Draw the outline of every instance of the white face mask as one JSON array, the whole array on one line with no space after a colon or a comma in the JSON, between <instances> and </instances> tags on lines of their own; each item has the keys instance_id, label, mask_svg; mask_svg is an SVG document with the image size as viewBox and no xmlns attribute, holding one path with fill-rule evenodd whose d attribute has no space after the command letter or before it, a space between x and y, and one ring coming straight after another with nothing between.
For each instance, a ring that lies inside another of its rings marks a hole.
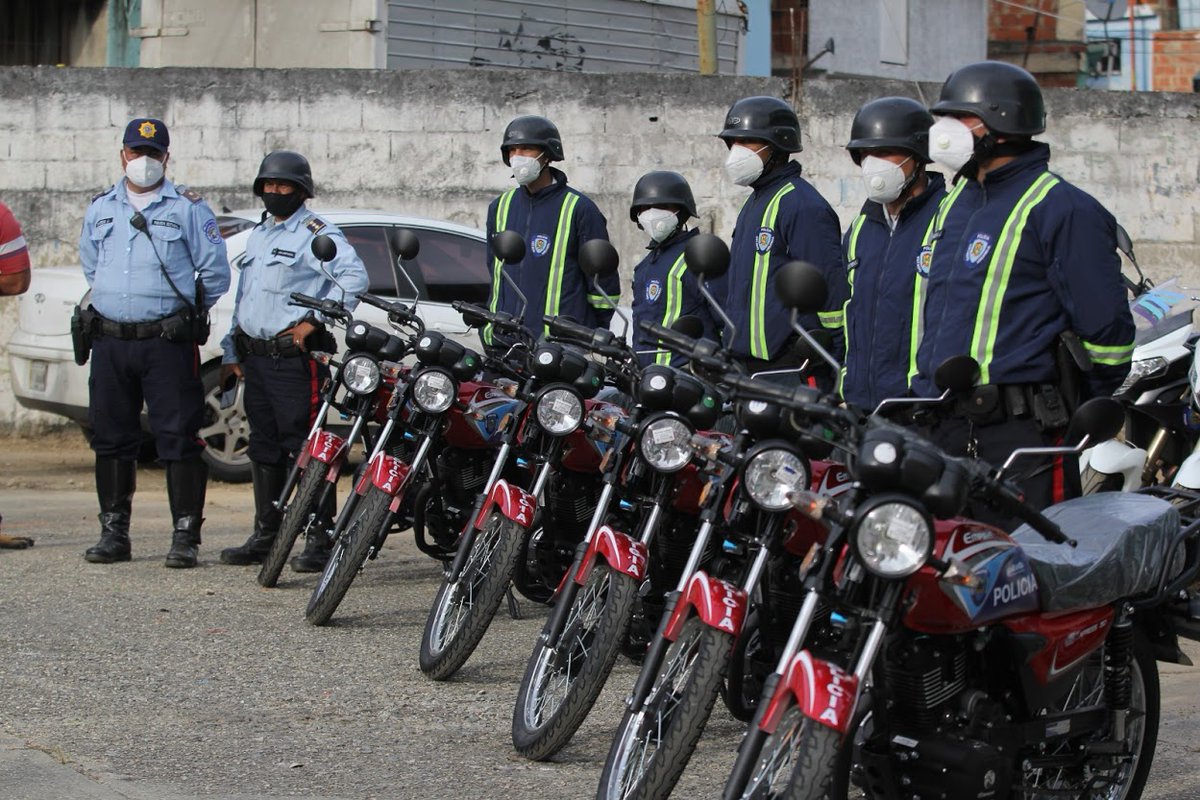
<instances>
[{"instance_id":1,"label":"white face mask","mask_svg":"<svg viewBox=\"0 0 1200 800\"><path fill-rule=\"evenodd\" d=\"M127 162L124 171L128 181L141 188L147 188L152 186L162 179L164 174L164 167L162 162L147 156L140 156Z\"/></svg>"},{"instance_id":2,"label":"white face mask","mask_svg":"<svg viewBox=\"0 0 1200 800\"><path fill-rule=\"evenodd\" d=\"M541 173L543 168L539 158L513 154L510 158L510 165L517 183L523 186L535 181Z\"/></svg>"},{"instance_id":3,"label":"white face mask","mask_svg":"<svg viewBox=\"0 0 1200 800\"><path fill-rule=\"evenodd\" d=\"M730 149L724 165L724 170L731 181L740 186L747 186L753 183L763 172L764 164L759 154L766 146L755 150L740 144L734 144Z\"/></svg>"},{"instance_id":4,"label":"white face mask","mask_svg":"<svg viewBox=\"0 0 1200 800\"><path fill-rule=\"evenodd\" d=\"M980 126L970 127L955 117L942 116L929 128L929 158L956 174L974 156L975 138L971 132Z\"/></svg>"},{"instance_id":5,"label":"white face mask","mask_svg":"<svg viewBox=\"0 0 1200 800\"><path fill-rule=\"evenodd\" d=\"M886 159L868 155L862 159L861 169L869 200L885 205L894 201L901 195L907 180L902 168L912 157L907 158L898 164Z\"/></svg>"},{"instance_id":6,"label":"white face mask","mask_svg":"<svg viewBox=\"0 0 1200 800\"><path fill-rule=\"evenodd\" d=\"M678 227L679 221L676 213L665 209L649 208L644 210L637 215L637 220L642 229L646 231L655 242L663 242L673 234Z\"/></svg>"}]
</instances>

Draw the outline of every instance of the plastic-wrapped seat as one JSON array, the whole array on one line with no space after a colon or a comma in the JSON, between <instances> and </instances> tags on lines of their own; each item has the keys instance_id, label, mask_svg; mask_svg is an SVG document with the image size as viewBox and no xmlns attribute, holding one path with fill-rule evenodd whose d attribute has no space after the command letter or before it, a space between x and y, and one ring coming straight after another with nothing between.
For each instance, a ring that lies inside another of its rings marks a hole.
<instances>
[{"instance_id":1,"label":"plastic-wrapped seat","mask_svg":"<svg viewBox=\"0 0 1200 800\"><path fill-rule=\"evenodd\" d=\"M1012 534L1031 561L1039 586L1039 598L1043 611L1063 611L1103 606L1125 597L1135 596L1156 589L1170 555L1170 548L1180 528L1179 512L1169 502L1147 495L1131 493L1100 493L1066 501L1044 511L1045 516L1056 523L1066 535L1078 541L1077 547L1049 542L1024 524Z\"/></svg>"}]
</instances>

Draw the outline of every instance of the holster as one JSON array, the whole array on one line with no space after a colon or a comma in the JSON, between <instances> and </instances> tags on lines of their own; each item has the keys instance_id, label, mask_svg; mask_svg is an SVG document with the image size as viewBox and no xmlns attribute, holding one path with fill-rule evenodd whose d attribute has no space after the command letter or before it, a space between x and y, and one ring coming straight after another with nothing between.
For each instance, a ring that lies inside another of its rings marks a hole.
<instances>
[{"instance_id":1,"label":"holster","mask_svg":"<svg viewBox=\"0 0 1200 800\"><path fill-rule=\"evenodd\" d=\"M1072 413L1085 398L1086 373L1092 371L1093 363L1090 356L1075 333L1071 331L1065 331L1060 334L1053 350L1058 379L1058 388L1068 416Z\"/></svg>"},{"instance_id":2,"label":"holster","mask_svg":"<svg viewBox=\"0 0 1200 800\"><path fill-rule=\"evenodd\" d=\"M190 326L191 330L191 339L198 345L203 345L207 342L210 332L211 325L209 313L204 301L204 289L200 280L196 280L194 294L195 301L190 310L191 314Z\"/></svg>"},{"instance_id":3,"label":"holster","mask_svg":"<svg viewBox=\"0 0 1200 800\"><path fill-rule=\"evenodd\" d=\"M75 364L82 366L86 364L89 358L93 340L93 327L96 315L90 304L86 309L77 304L74 308L70 323L70 330Z\"/></svg>"}]
</instances>

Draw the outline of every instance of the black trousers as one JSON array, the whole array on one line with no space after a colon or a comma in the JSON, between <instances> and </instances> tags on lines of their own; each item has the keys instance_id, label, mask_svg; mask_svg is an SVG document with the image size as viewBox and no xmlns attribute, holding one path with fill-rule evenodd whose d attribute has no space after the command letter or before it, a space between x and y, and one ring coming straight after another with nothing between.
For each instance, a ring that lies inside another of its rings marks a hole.
<instances>
[{"instance_id":1,"label":"black trousers","mask_svg":"<svg viewBox=\"0 0 1200 800\"><path fill-rule=\"evenodd\" d=\"M973 438L977 457L998 468L1002 466L1014 449L1025 447L1046 447L1060 444L1061 432L1041 430L1033 418L1010 418L1000 422L986 425L973 425L964 418L941 420L923 432L936 444L953 456L970 456ZM1071 455L1051 458L1031 456L1017 460L1006 474L1020 485L1029 504L1040 510L1063 500L1080 496L1081 488L1077 456ZM1008 530L1015 528L1020 522L999 515L977 503L971 509L971 517Z\"/></svg>"},{"instance_id":2,"label":"black trousers","mask_svg":"<svg viewBox=\"0 0 1200 800\"><path fill-rule=\"evenodd\" d=\"M282 357L248 354L240 361L244 374L244 405L250 429L248 455L252 462L269 465L282 465L302 447L320 403L319 391L323 380L329 376L328 368L305 355Z\"/></svg>"},{"instance_id":3,"label":"black trousers","mask_svg":"<svg viewBox=\"0 0 1200 800\"><path fill-rule=\"evenodd\" d=\"M155 437L158 459L165 462L186 460L198 456L205 447L197 435L203 419L203 388L199 373L198 346L189 342L169 342L159 337L140 340L127 340L100 336L95 338L91 355L89 425L93 432L91 445L97 456L127 460L137 459L142 439L141 412L144 403L147 408L150 427Z\"/></svg>"}]
</instances>

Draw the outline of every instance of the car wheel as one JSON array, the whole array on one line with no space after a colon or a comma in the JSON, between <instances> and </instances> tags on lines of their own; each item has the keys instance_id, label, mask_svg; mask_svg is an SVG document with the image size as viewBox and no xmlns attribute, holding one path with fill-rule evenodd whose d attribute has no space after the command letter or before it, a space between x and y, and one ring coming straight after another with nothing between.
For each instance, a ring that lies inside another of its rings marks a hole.
<instances>
[{"instance_id":1,"label":"car wheel","mask_svg":"<svg viewBox=\"0 0 1200 800\"><path fill-rule=\"evenodd\" d=\"M243 383L239 382L235 404L225 409L220 408L220 364L213 364L204 369L202 376L204 395L204 414L199 434L206 446L203 457L209 468L210 477L225 482L238 483L251 481L251 471L248 450L249 427L243 404Z\"/></svg>"}]
</instances>

